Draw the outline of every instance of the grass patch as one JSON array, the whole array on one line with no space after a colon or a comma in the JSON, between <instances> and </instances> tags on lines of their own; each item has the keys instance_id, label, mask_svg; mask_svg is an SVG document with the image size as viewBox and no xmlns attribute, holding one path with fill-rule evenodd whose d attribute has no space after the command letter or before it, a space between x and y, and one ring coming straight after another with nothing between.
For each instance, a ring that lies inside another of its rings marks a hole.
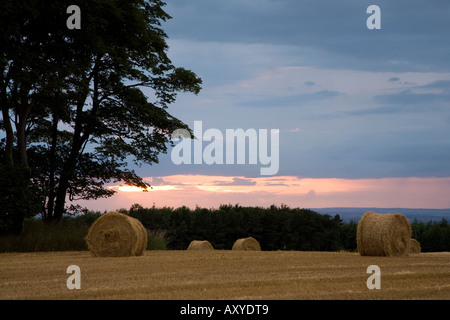
<instances>
[{"instance_id":1,"label":"grass patch","mask_svg":"<svg viewBox=\"0 0 450 320\"><path fill-rule=\"evenodd\" d=\"M167 232L164 230L147 230L148 236L148 241L147 250L166 250L167 248L167 241L168 243Z\"/></svg>"},{"instance_id":2,"label":"grass patch","mask_svg":"<svg viewBox=\"0 0 450 320\"><path fill-rule=\"evenodd\" d=\"M0 237L0 252L26 252L49 251L71 251L75 250L80 251L87 250L85 238L89 229L88 225L80 223L72 223L69 221L63 221L59 223L51 224L46 224L41 219L25 219L24 225L24 229L22 233L18 235L9 235Z\"/></svg>"}]
</instances>

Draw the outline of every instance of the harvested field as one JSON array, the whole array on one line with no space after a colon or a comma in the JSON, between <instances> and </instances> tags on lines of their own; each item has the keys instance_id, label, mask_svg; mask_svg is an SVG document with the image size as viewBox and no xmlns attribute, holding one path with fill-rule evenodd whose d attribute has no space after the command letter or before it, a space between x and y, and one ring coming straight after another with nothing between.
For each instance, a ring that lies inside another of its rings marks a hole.
<instances>
[{"instance_id":1,"label":"harvested field","mask_svg":"<svg viewBox=\"0 0 450 320\"><path fill-rule=\"evenodd\" d=\"M89 252L9 253L0 254L0 299L163 299L167 300L184 299L192 300L203 299L405 299L450 299L450 253L429 253L413 254L408 257L369 257L347 252L247 251L216 250L211 251L146 251L142 257L92 257ZM379 265L381 272L381 290L369 290L365 284L369 276L366 272L368 265ZM69 290L65 283L69 276L66 272L68 265L79 265L81 272L81 289Z\"/></svg>"}]
</instances>

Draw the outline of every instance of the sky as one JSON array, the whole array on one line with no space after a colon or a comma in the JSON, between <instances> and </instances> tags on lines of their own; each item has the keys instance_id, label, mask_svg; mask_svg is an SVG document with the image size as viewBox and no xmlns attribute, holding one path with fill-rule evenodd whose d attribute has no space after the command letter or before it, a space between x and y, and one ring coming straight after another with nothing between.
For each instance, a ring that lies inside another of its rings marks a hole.
<instances>
[{"instance_id":1,"label":"sky","mask_svg":"<svg viewBox=\"0 0 450 320\"><path fill-rule=\"evenodd\" d=\"M338 0L238 0L168 0L165 10L172 18L161 25L168 36L168 54L174 64L191 70L203 79L202 91L197 95L181 93L167 111L193 128L195 120L202 123L202 152L210 145L211 131L216 133L213 140L223 146L223 164L194 164L194 154L191 163L174 164L172 150L159 158L159 163L132 168L155 188L147 192L111 185L118 193L109 199L85 202L87 207L98 210L128 208L133 204L164 206L217 207L221 204L233 204L266 206L285 204L294 207L314 208L325 207L367 207L450 208L450 57L450 2L446 0ZM265 167L259 152L256 165L247 157L245 164L226 163L226 133L228 129L256 130L258 142L265 141L259 130L270 132L267 144L279 161L275 175L261 175L261 167ZM369 29L366 23L373 13L366 12L370 4L379 6L381 29Z\"/></svg>"}]
</instances>

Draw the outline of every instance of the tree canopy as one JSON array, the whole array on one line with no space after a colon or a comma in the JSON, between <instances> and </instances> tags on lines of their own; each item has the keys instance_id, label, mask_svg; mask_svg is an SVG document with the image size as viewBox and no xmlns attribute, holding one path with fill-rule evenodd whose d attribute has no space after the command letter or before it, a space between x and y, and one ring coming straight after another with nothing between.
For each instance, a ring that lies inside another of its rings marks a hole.
<instances>
[{"instance_id":1,"label":"tree canopy","mask_svg":"<svg viewBox=\"0 0 450 320\"><path fill-rule=\"evenodd\" d=\"M163 9L165 4L158 0L81 0L76 2L81 11L81 29L70 29L66 26L68 1L22 0L7 0L0 3L0 66L2 70L0 78L0 102L2 113L0 128L4 133L1 145L3 151L1 156L3 172L19 168L29 173L21 188L39 188L39 206L27 212L16 210L1 213L0 217L23 216L40 212L46 220L59 220L66 209L66 199L93 199L110 196L115 192L104 187L105 183L117 181L146 188L150 185L128 167L127 159L132 159L137 164L158 162L158 155L167 151L171 131L180 128L189 129L185 123L168 113L168 106L175 101L178 92L199 93L202 80L191 71L173 65L167 54L168 47L162 25L170 17ZM1 174L2 184L13 185L10 179ZM3 190L1 197L11 199L11 191Z\"/></svg>"}]
</instances>

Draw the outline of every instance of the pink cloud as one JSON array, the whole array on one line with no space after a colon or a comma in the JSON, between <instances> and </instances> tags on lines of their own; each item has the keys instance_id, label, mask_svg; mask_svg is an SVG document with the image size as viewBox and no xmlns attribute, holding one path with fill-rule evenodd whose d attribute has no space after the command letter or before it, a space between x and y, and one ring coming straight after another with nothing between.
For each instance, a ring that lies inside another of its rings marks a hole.
<instances>
[{"instance_id":1,"label":"pink cloud","mask_svg":"<svg viewBox=\"0 0 450 320\"><path fill-rule=\"evenodd\" d=\"M448 194L450 187L450 178L393 178L371 179L321 179L301 178L294 176L261 177L251 178L228 176L188 175L173 175L155 178L149 178L145 180L158 182L153 188L147 192L124 188L111 198L78 203L94 210L107 211L122 208L129 209L132 204L138 203L145 207L155 206L160 207L166 206L173 207L187 206L193 208L197 206L211 208L216 208L223 204L239 204L245 206L268 206L285 204L292 207L312 208L329 207L392 207L415 208L450 208L450 200ZM115 189L119 186L110 186Z\"/></svg>"}]
</instances>

